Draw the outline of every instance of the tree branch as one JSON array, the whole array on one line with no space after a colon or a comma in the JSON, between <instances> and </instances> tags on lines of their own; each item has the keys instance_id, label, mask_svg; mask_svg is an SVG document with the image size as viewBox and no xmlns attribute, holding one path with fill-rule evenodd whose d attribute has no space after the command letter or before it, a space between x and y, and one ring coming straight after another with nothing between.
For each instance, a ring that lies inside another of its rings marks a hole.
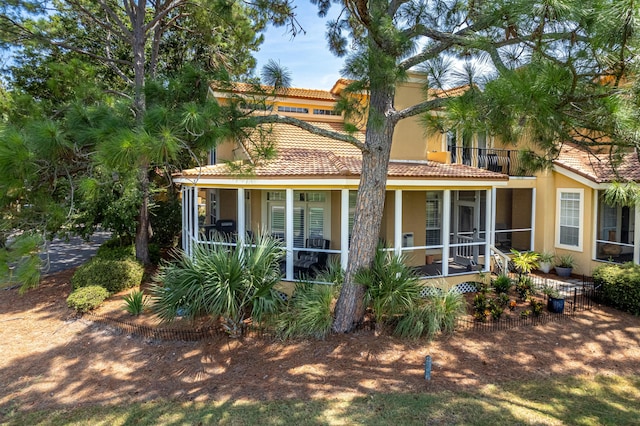
<instances>
[{"instance_id":1,"label":"tree branch","mask_svg":"<svg viewBox=\"0 0 640 426\"><path fill-rule=\"evenodd\" d=\"M82 15L99 26L106 30L114 33L124 41L129 42L131 38L131 33L126 27L122 25L118 25L118 29L121 31L117 31L111 23L106 23L96 18L96 16L88 10L80 3L74 0L67 0L67 3L78 10ZM105 4L102 8L108 15L114 17L104 8L108 8ZM104 0L98 0L102 4ZM115 19L119 21L116 14Z\"/></svg>"},{"instance_id":2,"label":"tree branch","mask_svg":"<svg viewBox=\"0 0 640 426\"><path fill-rule=\"evenodd\" d=\"M415 116L419 114L437 109L443 107L448 97L441 97L429 100L411 106L402 110L396 112L392 114L391 118L396 122L409 117Z\"/></svg>"},{"instance_id":3,"label":"tree branch","mask_svg":"<svg viewBox=\"0 0 640 426\"><path fill-rule=\"evenodd\" d=\"M168 0L168 1L159 6L154 17L150 22L146 24L143 30L146 33L152 29L156 25L172 11L177 8L185 4L187 2L183 0Z\"/></svg>"}]
</instances>

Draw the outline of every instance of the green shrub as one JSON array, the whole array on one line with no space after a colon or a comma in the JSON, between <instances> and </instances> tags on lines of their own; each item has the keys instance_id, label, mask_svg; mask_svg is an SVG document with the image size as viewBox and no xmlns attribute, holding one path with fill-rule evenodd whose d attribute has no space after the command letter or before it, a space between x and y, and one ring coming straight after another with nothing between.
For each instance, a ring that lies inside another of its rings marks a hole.
<instances>
[{"instance_id":1,"label":"green shrub","mask_svg":"<svg viewBox=\"0 0 640 426\"><path fill-rule=\"evenodd\" d=\"M150 207L151 219L154 231L152 239L153 243L160 247L172 248L177 246L182 225L181 218L181 202L179 197L179 193L174 193L171 191L166 191L163 195L161 192L159 197L155 197L154 201Z\"/></svg>"},{"instance_id":2,"label":"green shrub","mask_svg":"<svg viewBox=\"0 0 640 426\"><path fill-rule=\"evenodd\" d=\"M96 257L107 260L116 260L135 259L135 245L121 246L107 246L103 245L98 248L96 253Z\"/></svg>"},{"instance_id":3,"label":"green shrub","mask_svg":"<svg viewBox=\"0 0 640 426\"><path fill-rule=\"evenodd\" d=\"M284 339L302 337L312 337L318 339L324 339L331 331L333 319L332 310L333 303L339 290L337 286L321 284L301 283L296 286L294 294L288 305L286 310L279 316L276 326L276 331L279 337Z\"/></svg>"},{"instance_id":4,"label":"green shrub","mask_svg":"<svg viewBox=\"0 0 640 426\"><path fill-rule=\"evenodd\" d=\"M154 309L163 321L171 321L180 315L192 319L205 316L222 317L227 331L234 336L240 333L245 320L250 318L257 323L280 310L282 301L273 286L281 281L280 262L283 253L280 242L268 236L260 236L255 242L255 246L243 246L232 248L222 245L196 245L191 256L184 255L176 262L162 265L155 279L157 283L151 289Z\"/></svg>"},{"instance_id":5,"label":"green shrub","mask_svg":"<svg viewBox=\"0 0 640 426\"><path fill-rule=\"evenodd\" d=\"M495 279L492 283L494 289L497 294L508 293L512 285L512 279L506 275L502 274Z\"/></svg>"},{"instance_id":6,"label":"green shrub","mask_svg":"<svg viewBox=\"0 0 640 426\"><path fill-rule=\"evenodd\" d=\"M96 308L102 304L105 299L109 297L109 292L103 287L96 285L91 285L74 290L67 298L67 305L71 308L75 309L78 312L83 313Z\"/></svg>"},{"instance_id":7,"label":"green shrub","mask_svg":"<svg viewBox=\"0 0 640 426\"><path fill-rule=\"evenodd\" d=\"M124 296L124 300L125 304L124 307L127 312L132 315L136 316L141 314L149 304L149 297L145 295L142 291L136 290Z\"/></svg>"},{"instance_id":8,"label":"green shrub","mask_svg":"<svg viewBox=\"0 0 640 426\"><path fill-rule=\"evenodd\" d=\"M423 287L413 269L404 263L404 258L383 250L379 246L371 268L362 270L357 273L354 280L358 283L366 286L365 299L365 304L372 308L377 323L393 322L396 315L404 313L414 308L421 300L420 295Z\"/></svg>"},{"instance_id":9,"label":"green shrub","mask_svg":"<svg viewBox=\"0 0 640 426\"><path fill-rule=\"evenodd\" d=\"M415 305L410 309L403 313L397 323L394 333L400 337L417 339L423 337L431 339L439 333L449 334L453 332L456 324L459 317L466 314L466 303L463 295L454 288L446 292L427 297L420 305Z\"/></svg>"},{"instance_id":10,"label":"green shrub","mask_svg":"<svg viewBox=\"0 0 640 426\"><path fill-rule=\"evenodd\" d=\"M102 286L111 293L116 293L125 289L140 285L144 273L144 269L138 262L129 259L125 260L114 260L95 258L77 269L71 280L74 289L95 285Z\"/></svg>"},{"instance_id":11,"label":"green shrub","mask_svg":"<svg viewBox=\"0 0 640 426\"><path fill-rule=\"evenodd\" d=\"M636 315L640 315L640 266L629 263L622 265L604 265L595 269L593 273L594 284L602 288L604 302L612 306Z\"/></svg>"}]
</instances>

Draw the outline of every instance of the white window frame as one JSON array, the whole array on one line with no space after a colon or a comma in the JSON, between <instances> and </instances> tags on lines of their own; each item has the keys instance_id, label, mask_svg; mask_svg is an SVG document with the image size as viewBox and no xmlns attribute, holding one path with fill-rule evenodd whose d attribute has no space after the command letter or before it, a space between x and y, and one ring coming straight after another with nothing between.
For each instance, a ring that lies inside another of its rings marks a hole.
<instances>
[{"instance_id":1,"label":"white window frame","mask_svg":"<svg viewBox=\"0 0 640 426\"><path fill-rule=\"evenodd\" d=\"M320 190L295 190L293 194L305 193L305 201L294 201L294 216L297 209L304 209L304 232L303 241L309 238L310 218L310 208L315 207L323 207L323 238L327 239L331 239L331 192ZM285 204L285 200L267 200L267 192L283 192L283 190L265 190L263 198L263 211L265 214L262 221L269 226L269 232L274 232L270 229L271 225L271 210L272 206L276 206L286 208ZM323 193L324 197L324 202L310 201L306 201L306 193ZM302 247L295 248L304 248L304 242Z\"/></svg>"},{"instance_id":2,"label":"white window frame","mask_svg":"<svg viewBox=\"0 0 640 426\"><path fill-rule=\"evenodd\" d=\"M584 230L584 189L578 188L557 188L556 193L556 218L555 247L568 250L582 252L584 240L583 236ZM562 195L568 193L579 194L579 211L578 240L578 244L574 246L574 245L561 244L560 240L561 218Z\"/></svg>"}]
</instances>

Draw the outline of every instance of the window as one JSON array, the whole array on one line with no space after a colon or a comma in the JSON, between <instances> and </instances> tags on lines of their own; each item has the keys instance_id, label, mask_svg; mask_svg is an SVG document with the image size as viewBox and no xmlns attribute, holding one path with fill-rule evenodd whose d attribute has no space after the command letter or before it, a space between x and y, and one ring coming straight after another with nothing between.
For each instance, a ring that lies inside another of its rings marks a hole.
<instances>
[{"instance_id":1,"label":"window","mask_svg":"<svg viewBox=\"0 0 640 426\"><path fill-rule=\"evenodd\" d=\"M625 263L633 260L635 249L634 245L635 223L635 208L626 206L614 205L609 205L605 202L604 191L600 190L598 193L598 198L596 248L596 255L595 259L600 260L617 263Z\"/></svg>"},{"instance_id":2,"label":"window","mask_svg":"<svg viewBox=\"0 0 640 426\"><path fill-rule=\"evenodd\" d=\"M442 191L428 191L426 195L426 237L425 246L439 245L441 244L441 238L442 212Z\"/></svg>"},{"instance_id":3,"label":"window","mask_svg":"<svg viewBox=\"0 0 640 426\"><path fill-rule=\"evenodd\" d=\"M558 189L557 202L557 216L558 222L556 240L556 244L561 247L582 250L581 230L582 228L583 190L579 189L572 190L570 189Z\"/></svg>"},{"instance_id":4,"label":"window","mask_svg":"<svg viewBox=\"0 0 640 426\"><path fill-rule=\"evenodd\" d=\"M333 110L323 109L314 109L313 112L314 115L322 115L337 116L341 115L340 113Z\"/></svg>"},{"instance_id":5,"label":"window","mask_svg":"<svg viewBox=\"0 0 640 426\"><path fill-rule=\"evenodd\" d=\"M297 107L285 106L278 106L278 111L281 112L297 113L308 114L310 109L306 108Z\"/></svg>"},{"instance_id":6,"label":"window","mask_svg":"<svg viewBox=\"0 0 640 426\"><path fill-rule=\"evenodd\" d=\"M294 191L293 232L293 239L294 247L299 248L305 248L306 238L324 238L326 232L329 232L330 222L328 215L330 214L329 198L326 192L312 192ZM273 235L284 240L286 232L286 214L285 209L286 191L268 191L266 196L268 207L267 211L269 215L267 222L270 228L269 232Z\"/></svg>"}]
</instances>

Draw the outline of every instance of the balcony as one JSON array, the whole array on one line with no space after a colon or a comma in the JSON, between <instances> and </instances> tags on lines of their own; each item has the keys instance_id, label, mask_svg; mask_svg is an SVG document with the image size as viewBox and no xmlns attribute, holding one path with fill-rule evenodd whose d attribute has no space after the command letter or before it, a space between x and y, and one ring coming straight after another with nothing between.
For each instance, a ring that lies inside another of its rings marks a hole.
<instances>
[{"instance_id":1,"label":"balcony","mask_svg":"<svg viewBox=\"0 0 640 426\"><path fill-rule=\"evenodd\" d=\"M487 170L505 174L511 176L534 176L534 171L522 162L518 150L514 150L487 148L471 148L449 145L447 148L450 155L451 164L462 164Z\"/></svg>"}]
</instances>

